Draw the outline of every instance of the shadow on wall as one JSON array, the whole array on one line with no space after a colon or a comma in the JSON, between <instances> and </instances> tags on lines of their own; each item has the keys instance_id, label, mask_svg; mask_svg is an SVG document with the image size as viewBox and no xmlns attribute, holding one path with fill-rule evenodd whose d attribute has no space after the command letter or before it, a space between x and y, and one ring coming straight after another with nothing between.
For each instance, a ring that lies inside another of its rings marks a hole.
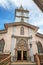
<instances>
[{"instance_id":1,"label":"shadow on wall","mask_svg":"<svg viewBox=\"0 0 43 65\"><path fill-rule=\"evenodd\" d=\"M4 39L1 39L0 42L0 52L3 52L5 44L5 43Z\"/></svg>"}]
</instances>

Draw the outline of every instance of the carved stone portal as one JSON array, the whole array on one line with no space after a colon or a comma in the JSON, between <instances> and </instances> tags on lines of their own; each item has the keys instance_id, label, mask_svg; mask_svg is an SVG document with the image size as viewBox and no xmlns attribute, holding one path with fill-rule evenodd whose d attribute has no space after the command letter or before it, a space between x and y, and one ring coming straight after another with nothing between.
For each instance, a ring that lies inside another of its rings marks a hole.
<instances>
[{"instance_id":1,"label":"carved stone portal","mask_svg":"<svg viewBox=\"0 0 43 65\"><path fill-rule=\"evenodd\" d=\"M16 41L17 39L16 44L15 53L16 61L21 60L21 61L25 60L29 60L29 55L28 44L28 40L25 38L17 38Z\"/></svg>"}]
</instances>

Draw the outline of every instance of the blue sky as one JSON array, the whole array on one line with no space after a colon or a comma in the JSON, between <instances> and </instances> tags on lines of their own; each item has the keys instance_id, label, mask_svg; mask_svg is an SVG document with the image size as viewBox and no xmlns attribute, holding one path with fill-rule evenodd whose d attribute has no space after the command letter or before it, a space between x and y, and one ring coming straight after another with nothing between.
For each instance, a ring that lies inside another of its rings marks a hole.
<instances>
[{"instance_id":1,"label":"blue sky","mask_svg":"<svg viewBox=\"0 0 43 65\"><path fill-rule=\"evenodd\" d=\"M18 7L19 8L21 4L24 8L24 9L28 9L29 11L29 19L28 23L38 26L39 26L39 28L38 32L42 33L43 35L43 13L40 9L33 1L34 0L0 0L0 30L3 29L4 29L4 24L6 23L10 23L14 22L15 18L15 9Z\"/></svg>"}]
</instances>

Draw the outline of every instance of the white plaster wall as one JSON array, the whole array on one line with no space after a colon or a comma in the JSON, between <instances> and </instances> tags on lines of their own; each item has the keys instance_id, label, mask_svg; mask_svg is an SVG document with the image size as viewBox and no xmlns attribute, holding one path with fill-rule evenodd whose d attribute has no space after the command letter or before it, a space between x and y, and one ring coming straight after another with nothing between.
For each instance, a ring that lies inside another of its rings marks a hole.
<instances>
[{"instance_id":1,"label":"white plaster wall","mask_svg":"<svg viewBox=\"0 0 43 65\"><path fill-rule=\"evenodd\" d=\"M16 17L15 20L15 22L21 22L21 18L20 17Z\"/></svg>"},{"instance_id":2,"label":"white plaster wall","mask_svg":"<svg viewBox=\"0 0 43 65\"><path fill-rule=\"evenodd\" d=\"M41 43L43 47L43 38L36 36L36 40L41 42Z\"/></svg>"},{"instance_id":3,"label":"white plaster wall","mask_svg":"<svg viewBox=\"0 0 43 65\"><path fill-rule=\"evenodd\" d=\"M16 29L14 35L21 36L22 36L26 37L24 36L29 37L30 33L29 35L29 28L25 26L23 26L24 28L24 35L20 35L20 32L21 26L17 26L15 27ZM30 32L32 33L33 34L34 34L34 30Z\"/></svg>"},{"instance_id":4,"label":"white plaster wall","mask_svg":"<svg viewBox=\"0 0 43 65\"><path fill-rule=\"evenodd\" d=\"M16 12L16 16L20 16L21 14L21 12Z\"/></svg>"},{"instance_id":5,"label":"white plaster wall","mask_svg":"<svg viewBox=\"0 0 43 65\"><path fill-rule=\"evenodd\" d=\"M3 38L5 41L4 52L7 52L5 53L10 52L11 42L11 37L12 31L12 27L9 27L7 31L8 32L4 34L0 34L0 40Z\"/></svg>"},{"instance_id":6,"label":"white plaster wall","mask_svg":"<svg viewBox=\"0 0 43 65\"><path fill-rule=\"evenodd\" d=\"M24 22L28 22L29 19L28 18L24 18Z\"/></svg>"},{"instance_id":7,"label":"white plaster wall","mask_svg":"<svg viewBox=\"0 0 43 65\"><path fill-rule=\"evenodd\" d=\"M30 17L28 15L28 13L24 13L25 18L26 17Z\"/></svg>"},{"instance_id":8,"label":"white plaster wall","mask_svg":"<svg viewBox=\"0 0 43 65\"><path fill-rule=\"evenodd\" d=\"M32 53L34 56L37 52L38 53L36 42L37 41L32 41L31 39L32 49ZM29 54L30 52L30 38L28 41L29 49Z\"/></svg>"},{"instance_id":9,"label":"white plaster wall","mask_svg":"<svg viewBox=\"0 0 43 65\"><path fill-rule=\"evenodd\" d=\"M15 54L15 52L16 40L15 38L12 38L11 43L11 56L14 56Z\"/></svg>"},{"instance_id":10,"label":"white plaster wall","mask_svg":"<svg viewBox=\"0 0 43 65\"><path fill-rule=\"evenodd\" d=\"M38 53L36 42L37 41L32 41L32 47L34 56L36 53Z\"/></svg>"},{"instance_id":11,"label":"white plaster wall","mask_svg":"<svg viewBox=\"0 0 43 65\"><path fill-rule=\"evenodd\" d=\"M5 52L11 52L11 48L13 50L12 52L13 54L11 55L14 55L15 51L14 50L16 42L16 39L14 37L14 42L12 44L12 38L11 37L13 33L16 37L17 36L29 37L30 33L29 35L29 28L24 26L24 35L20 35L20 27L22 26L18 26L14 27L14 25L12 28L12 26L8 28L7 33L3 34L0 34L0 41L3 37L5 41L4 53ZM31 33L33 38L32 39L33 41L37 41L35 40L40 41L41 41L42 45L43 45L43 39L36 36L35 37L35 32L32 28L30 32ZM37 47L35 42L32 43L33 48L32 46L34 54L37 52ZM29 45L29 40L28 43ZM11 47L11 46L12 46L13 47Z\"/></svg>"},{"instance_id":12,"label":"white plaster wall","mask_svg":"<svg viewBox=\"0 0 43 65\"><path fill-rule=\"evenodd\" d=\"M16 17L15 20L15 22L21 22L21 17ZM28 22L30 20L28 18L24 18L24 22Z\"/></svg>"},{"instance_id":13,"label":"white plaster wall","mask_svg":"<svg viewBox=\"0 0 43 65\"><path fill-rule=\"evenodd\" d=\"M4 53L5 52L10 52L11 50L11 39L12 41L11 37L13 33L15 36L20 36L29 37L28 29L29 28L24 26L24 35L20 35L20 27L22 26L15 26L17 27L12 26L14 27L9 27L7 31L8 32L4 34L0 34L0 41L3 37L5 41Z\"/></svg>"},{"instance_id":14,"label":"white plaster wall","mask_svg":"<svg viewBox=\"0 0 43 65\"><path fill-rule=\"evenodd\" d=\"M28 14L29 13L23 13L25 12L21 13L23 12L16 12L16 16L22 16L29 17Z\"/></svg>"}]
</instances>

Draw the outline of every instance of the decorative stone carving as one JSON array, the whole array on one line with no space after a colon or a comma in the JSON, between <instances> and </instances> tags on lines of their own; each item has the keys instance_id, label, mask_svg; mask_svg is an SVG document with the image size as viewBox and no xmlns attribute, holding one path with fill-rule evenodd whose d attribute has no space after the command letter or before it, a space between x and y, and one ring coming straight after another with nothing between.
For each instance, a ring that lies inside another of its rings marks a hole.
<instances>
[{"instance_id":1,"label":"decorative stone carving","mask_svg":"<svg viewBox=\"0 0 43 65\"><path fill-rule=\"evenodd\" d=\"M28 46L28 39L26 38L16 38L16 46L24 45L22 46L26 47Z\"/></svg>"},{"instance_id":2,"label":"decorative stone carving","mask_svg":"<svg viewBox=\"0 0 43 65\"><path fill-rule=\"evenodd\" d=\"M21 39L17 44L17 48L20 49L22 49L22 46L24 50L27 49L27 45L28 46L25 40Z\"/></svg>"},{"instance_id":3,"label":"decorative stone carving","mask_svg":"<svg viewBox=\"0 0 43 65\"><path fill-rule=\"evenodd\" d=\"M27 59L29 62L29 53L28 48L29 50L28 45L28 39L26 38L16 38L16 47L14 48L16 48L15 52L16 62L17 60L17 51L22 51L20 52L27 51ZM21 59L23 60L22 56ZM22 53L21 56L23 55Z\"/></svg>"}]
</instances>

